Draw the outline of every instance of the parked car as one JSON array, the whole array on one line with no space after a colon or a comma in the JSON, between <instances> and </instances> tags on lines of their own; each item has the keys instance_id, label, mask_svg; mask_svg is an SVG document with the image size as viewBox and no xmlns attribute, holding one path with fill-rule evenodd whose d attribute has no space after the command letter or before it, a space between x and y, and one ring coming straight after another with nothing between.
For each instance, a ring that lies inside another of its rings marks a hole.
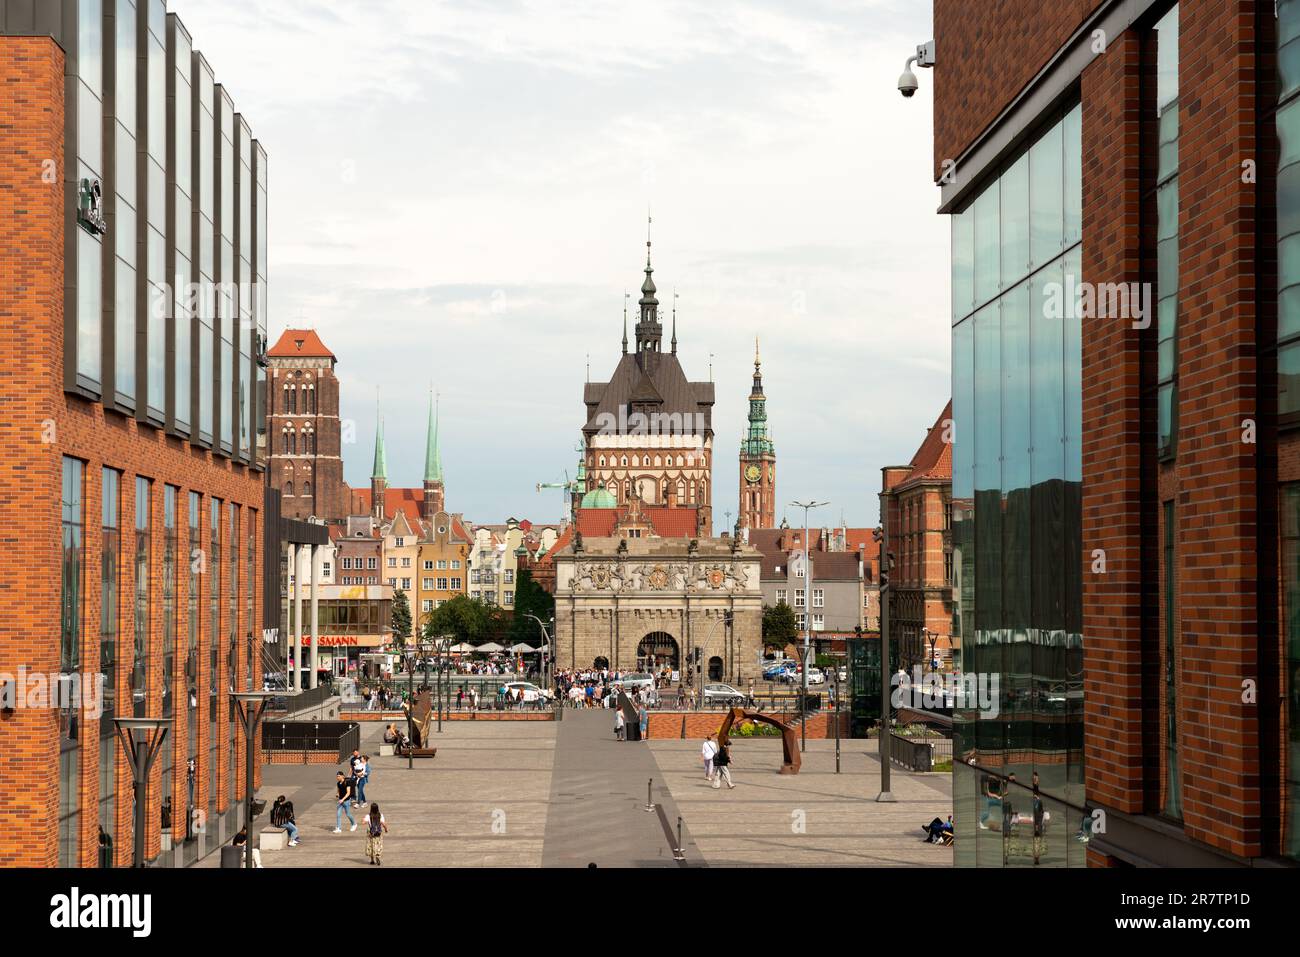
<instances>
[{"instance_id":1,"label":"parked car","mask_svg":"<svg viewBox=\"0 0 1300 957\"><path fill-rule=\"evenodd\" d=\"M809 685L820 684L825 683L826 679L824 673L818 668L809 668L807 671L807 680Z\"/></svg>"},{"instance_id":2,"label":"parked car","mask_svg":"<svg viewBox=\"0 0 1300 957\"><path fill-rule=\"evenodd\" d=\"M704 684L703 691L703 702L705 706L713 705L742 706L747 700L747 696L732 686L722 683Z\"/></svg>"},{"instance_id":3,"label":"parked car","mask_svg":"<svg viewBox=\"0 0 1300 957\"><path fill-rule=\"evenodd\" d=\"M765 669L762 676L766 680L782 680L783 676L790 670L792 666L785 663L780 663L770 666Z\"/></svg>"},{"instance_id":4,"label":"parked car","mask_svg":"<svg viewBox=\"0 0 1300 957\"><path fill-rule=\"evenodd\" d=\"M625 674L619 682L625 690L631 692L644 687L654 688L654 677L649 673L638 673Z\"/></svg>"},{"instance_id":5,"label":"parked car","mask_svg":"<svg viewBox=\"0 0 1300 957\"><path fill-rule=\"evenodd\" d=\"M553 692L539 687L529 682L514 681L516 682L506 682L505 687L514 691L517 698L522 691L531 690L535 691L543 698L548 700L553 697Z\"/></svg>"}]
</instances>

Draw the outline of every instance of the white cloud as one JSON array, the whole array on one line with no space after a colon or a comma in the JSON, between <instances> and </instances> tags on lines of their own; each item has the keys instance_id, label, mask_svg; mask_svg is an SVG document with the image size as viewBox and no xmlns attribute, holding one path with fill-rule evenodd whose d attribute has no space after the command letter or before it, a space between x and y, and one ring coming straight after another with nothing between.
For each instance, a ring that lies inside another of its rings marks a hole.
<instances>
[{"instance_id":1,"label":"white cloud","mask_svg":"<svg viewBox=\"0 0 1300 957\"><path fill-rule=\"evenodd\" d=\"M899 98L894 83L911 48L931 35L927 4L838 0L667 0L654 4L547 0L327 3L317 0L171 0L270 152L271 330L312 323L341 360L345 414L358 420L358 449L345 452L348 480L363 483L369 470L376 384L383 385L391 482L417 484L423 461L423 410L430 379L442 393L444 457L451 505L485 522L512 514L555 519L559 499L535 494L534 485L572 471L587 352L594 377L608 375L619 353L623 293L640 285L646 208L653 208L655 275L665 305L678 290L680 351L689 375L706 379L711 352L718 386L715 515L736 507L736 452L752 370L752 337L761 335L770 415L781 463L781 498L829 497L851 522L874 521L880 466L907 462L948 397L948 236L931 182L930 75L912 100Z\"/></svg>"}]
</instances>

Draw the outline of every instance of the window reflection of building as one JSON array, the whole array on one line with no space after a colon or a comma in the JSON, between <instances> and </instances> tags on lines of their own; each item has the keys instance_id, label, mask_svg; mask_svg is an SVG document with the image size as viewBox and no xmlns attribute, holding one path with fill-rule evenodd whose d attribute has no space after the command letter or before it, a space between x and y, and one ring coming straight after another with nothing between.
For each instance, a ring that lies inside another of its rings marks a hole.
<instances>
[{"instance_id":1,"label":"window reflection of building","mask_svg":"<svg viewBox=\"0 0 1300 957\"><path fill-rule=\"evenodd\" d=\"M953 217L953 415L955 432L952 498L955 602L953 621L954 665L987 681L997 676L997 698L986 712L969 701L954 713L955 755L954 800L957 827L956 862L961 865L1032 864L1032 821L1024 833L1015 816L1009 833L1003 833L1001 809L981 822L994 789L1017 815L1032 808L1032 790L1026 787L1037 770L1042 803L1060 827L1051 828L1041 860L1045 865L1083 865L1083 852L1064 821L1082 813L1081 419L1080 318L1066 294L1081 273L1081 108L1077 104L1047 119L1039 134Z\"/></svg>"}]
</instances>

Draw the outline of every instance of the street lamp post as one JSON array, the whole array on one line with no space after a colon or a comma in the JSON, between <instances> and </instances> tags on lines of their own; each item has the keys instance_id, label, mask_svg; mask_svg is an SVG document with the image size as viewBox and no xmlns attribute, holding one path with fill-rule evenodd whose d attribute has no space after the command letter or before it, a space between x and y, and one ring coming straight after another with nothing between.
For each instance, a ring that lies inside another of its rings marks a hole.
<instances>
[{"instance_id":1,"label":"street lamp post","mask_svg":"<svg viewBox=\"0 0 1300 957\"><path fill-rule=\"evenodd\" d=\"M881 788L876 800L881 803L894 802L890 787L890 746L891 742L890 715L890 700L891 674L889 664L890 638L889 633L889 582L893 561L893 553L888 551L888 541L884 525L885 517L882 508L881 527L876 530L876 539L882 546L880 584L881 725L879 746L881 770Z\"/></svg>"},{"instance_id":2,"label":"street lamp post","mask_svg":"<svg viewBox=\"0 0 1300 957\"><path fill-rule=\"evenodd\" d=\"M413 720L415 697L413 679L417 665L418 647L408 659L408 699L406 703L406 714L408 725L407 747L408 751L408 770L413 770L414 732L414 718Z\"/></svg>"},{"instance_id":3,"label":"street lamp post","mask_svg":"<svg viewBox=\"0 0 1300 957\"><path fill-rule=\"evenodd\" d=\"M245 847L245 867L249 869L254 867L252 826L254 795L254 734L269 699L275 696L276 692L266 691L231 692L236 702L237 710L246 736L245 787L245 828L247 832Z\"/></svg>"},{"instance_id":4,"label":"street lamp post","mask_svg":"<svg viewBox=\"0 0 1300 957\"><path fill-rule=\"evenodd\" d=\"M803 542L805 555L804 575L805 581L805 627L800 707L801 752L806 750L806 712L808 689L807 683L812 625L812 564L809 534L809 511L814 508L830 504L828 501L822 502L810 501L805 503L791 502L792 507L801 508L805 511L804 536Z\"/></svg>"},{"instance_id":5,"label":"street lamp post","mask_svg":"<svg viewBox=\"0 0 1300 957\"><path fill-rule=\"evenodd\" d=\"M537 622L542 633L544 643L542 680L544 689L550 691L549 671L552 646L551 638L546 626L539 617L525 612L525 616ZM551 623L554 624L554 618Z\"/></svg>"},{"instance_id":6,"label":"street lamp post","mask_svg":"<svg viewBox=\"0 0 1300 957\"><path fill-rule=\"evenodd\" d=\"M173 718L147 718L119 717L114 720L119 738L132 767L134 803L133 868L144 868L146 810L149 773L171 725ZM138 738L136 732L144 732Z\"/></svg>"},{"instance_id":7,"label":"street lamp post","mask_svg":"<svg viewBox=\"0 0 1300 957\"><path fill-rule=\"evenodd\" d=\"M842 693L838 667L836 667L834 678L834 706L835 742L836 774L841 772L840 718Z\"/></svg>"},{"instance_id":8,"label":"street lamp post","mask_svg":"<svg viewBox=\"0 0 1300 957\"><path fill-rule=\"evenodd\" d=\"M718 626L725 623L731 623L733 619L732 612L726 611L712 625L702 646L699 646L699 654L696 663L697 692L700 696L700 703L703 704L703 694L702 663L704 654L708 649Z\"/></svg>"}]
</instances>

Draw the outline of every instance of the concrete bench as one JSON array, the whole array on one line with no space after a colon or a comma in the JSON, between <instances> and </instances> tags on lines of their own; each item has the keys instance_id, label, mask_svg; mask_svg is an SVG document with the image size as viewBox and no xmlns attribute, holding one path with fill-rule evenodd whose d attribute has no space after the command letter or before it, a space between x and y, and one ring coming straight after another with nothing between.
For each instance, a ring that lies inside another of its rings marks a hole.
<instances>
[{"instance_id":1,"label":"concrete bench","mask_svg":"<svg viewBox=\"0 0 1300 957\"><path fill-rule=\"evenodd\" d=\"M285 849L288 844L288 833L286 829L275 827L266 827L259 832L259 846L261 850L276 850Z\"/></svg>"},{"instance_id":2,"label":"concrete bench","mask_svg":"<svg viewBox=\"0 0 1300 957\"><path fill-rule=\"evenodd\" d=\"M394 745L390 744L381 744L379 748L379 754L381 757L386 756L394 756Z\"/></svg>"}]
</instances>

